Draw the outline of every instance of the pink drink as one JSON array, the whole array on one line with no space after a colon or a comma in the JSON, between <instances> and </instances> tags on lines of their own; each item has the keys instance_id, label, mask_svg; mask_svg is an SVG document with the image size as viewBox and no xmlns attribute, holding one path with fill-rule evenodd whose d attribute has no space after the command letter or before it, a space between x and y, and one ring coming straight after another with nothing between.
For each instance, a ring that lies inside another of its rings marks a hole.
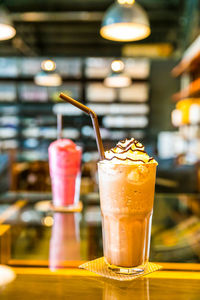
<instances>
[{"instance_id":1,"label":"pink drink","mask_svg":"<svg viewBox=\"0 0 200 300\"><path fill-rule=\"evenodd\" d=\"M49 154L49 164L51 180L52 184L53 202L53 206L66 206L73 205L77 203L79 199L80 183L80 172L81 156L82 152L80 147L78 147L75 143L68 139L61 139L55 141L51 143L48 150Z\"/></svg>"}]
</instances>

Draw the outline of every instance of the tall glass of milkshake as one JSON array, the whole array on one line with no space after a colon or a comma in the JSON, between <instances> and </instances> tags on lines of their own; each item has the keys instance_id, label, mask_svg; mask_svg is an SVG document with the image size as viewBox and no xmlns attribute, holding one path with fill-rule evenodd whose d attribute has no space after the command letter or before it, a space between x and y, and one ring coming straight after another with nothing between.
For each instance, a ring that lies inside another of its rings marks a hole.
<instances>
[{"instance_id":1,"label":"tall glass of milkshake","mask_svg":"<svg viewBox=\"0 0 200 300\"><path fill-rule=\"evenodd\" d=\"M153 211L154 193L157 162L144 151L144 146L133 138L129 140L120 141L115 148L105 152L105 159L98 163L100 199L103 227L103 244L105 261L113 271L123 274L135 274L144 272L149 258L150 239L151 231L151 223Z\"/></svg>"}]
</instances>

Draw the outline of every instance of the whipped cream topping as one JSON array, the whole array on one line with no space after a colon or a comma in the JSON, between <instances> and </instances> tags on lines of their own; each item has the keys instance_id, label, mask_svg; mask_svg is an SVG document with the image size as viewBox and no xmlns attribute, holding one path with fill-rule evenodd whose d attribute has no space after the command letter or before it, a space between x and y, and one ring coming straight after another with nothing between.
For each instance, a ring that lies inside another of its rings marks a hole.
<instances>
[{"instance_id":1,"label":"whipped cream topping","mask_svg":"<svg viewBox=\"0 0 200 300\"><path fill-rule=\"evenodd\" d=\"M118 142L116 146L113 148L105 152L105 157L104 161L106 162L119 163L133 164L148 163L157 163L153 157L149 157L149 155L145 152L144 147L142 144L133 138L129 139L126 139Z\"/></svg>"}]
</instances>

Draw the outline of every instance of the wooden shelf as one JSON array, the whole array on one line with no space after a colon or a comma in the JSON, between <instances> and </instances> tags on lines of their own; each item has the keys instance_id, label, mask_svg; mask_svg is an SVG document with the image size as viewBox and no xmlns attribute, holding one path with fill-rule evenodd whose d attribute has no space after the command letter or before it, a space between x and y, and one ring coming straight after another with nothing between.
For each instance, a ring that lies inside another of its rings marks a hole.
<instances>
[{"instance_id":1,"label":"wooden shelf","mask_svg":"<svg viewBox=\"0 0 200 300\"><path fill-rule=\"evenodd\" d=\"M196 55L193 57L189 59L190 58L183 58L179 64L172 70L172 75L175 77L177 77L183 74L184 73L193 72L199 68L200 68L200 51L198 51Z\"/></svg>"},{"instance_id":2,"label":"wooden shelf","mask_svg":"<svg viewBox=\"0 0 200 300\"><path fill-rule=\"evenodd\" d=\"M200 78L197 79L189 84L186 88L182 89L181 91L177 93L172 96L174 101L178 101L184 98L195 97L199 96L200 98Z\"/></svg>"},{"instance_id":3,"label":"wooden shelf","mask_svg":"<svg viewBox=\"0 0 200 300\"><path fill-rule=\"evenodd\" d=\"M188 48L184 53L183 57L179 64L172 70L172 75L175 77L182 75L184 73L192 73L196 72L196 74L199 70L200 64L200 34L196 39Z\"/></svg>"}]
</instances>

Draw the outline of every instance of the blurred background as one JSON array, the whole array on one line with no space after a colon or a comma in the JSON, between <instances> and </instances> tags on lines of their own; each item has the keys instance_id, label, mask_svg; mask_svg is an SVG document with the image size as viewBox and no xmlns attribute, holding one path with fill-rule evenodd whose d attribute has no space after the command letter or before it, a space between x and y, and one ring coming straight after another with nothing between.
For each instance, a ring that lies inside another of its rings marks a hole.
<instances>
[{"instance_id":1,"label":"blurred background","mask_svg":"<svg viewBox=\"0 0 200 300\"><path fill-rule=\"evenodd\" d=\"M8 203L20 198L31 199L32 202L51 198L51 188L48 165L48 145L57 138L57 118L61 113L63 117L63 137L71 139L83 148L81 191L81 196L85 205L89 205L84 224L89 223L91 236L100 234L100 229L96 230L94 224L99 225L100 219L96 165L98 156L95 138L90 118L75 108L61 101L58 96L61 91L67 94L90 107L98 114L102 137L105 149L111 148L121 139L134 137L144 144L149 155L155 157L159 164L157 173L155 211L153 230L154 246L152 256L154 260L179 261L200 261L200 195L200 31L200 2L196 0L138 0L137 4L147 13L137 13L137 18L147 26L137 32L144 37L135 37L134 41L125 41L128 30L118 37L104 38L108 32L102 30L111 18L117 20L119 12L116 7L124 4L131 7L133 0L42 0L5 0L0 2L0 87L0 192L3 211ZM38 242L38 233L16 230L17 243L13 247L14 255L21 257L24 250L30 238L31 245ZM52 218L45 224L44 216L38 215L31 206L22 217L16 217L24 224L36 223L36 225L52 227ZM94 243L91 252L90 259L95 255ZM128 18L128 11L123 17Z\"/></svg>"}]
</instances>

